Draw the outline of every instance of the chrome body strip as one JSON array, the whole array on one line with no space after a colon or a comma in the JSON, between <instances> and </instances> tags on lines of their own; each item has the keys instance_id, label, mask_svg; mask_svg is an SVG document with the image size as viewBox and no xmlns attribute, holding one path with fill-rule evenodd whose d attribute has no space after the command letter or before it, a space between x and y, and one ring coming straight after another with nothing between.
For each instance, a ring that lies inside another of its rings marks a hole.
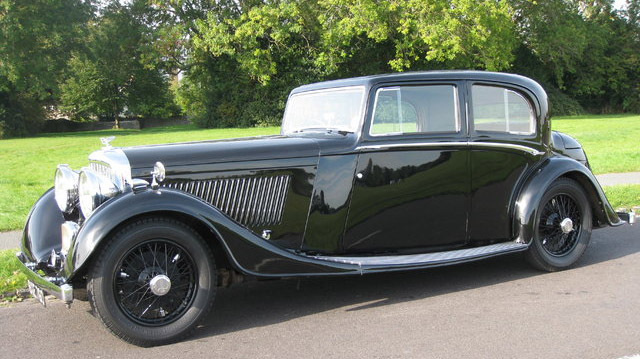
<instances>
[{"instance_id":1,"label":"chrome body strip","mask_svg":"<svg viewBox=\"0 0 640 359\"><path fill-rule=\"evenodd\" d=\"M355 150L381 150L393 148L414 147L462 147L470 145L465 141L459 141L457 142L434 142L412 143L400 143L377 145L368 145L358 146Z\"/></svg>"},{"instance_id":2,"label":"chrome body strip","mask_svg":"<svg viewBox=\"0 0 640 359\"><path fill-rule=\"evenodd\" d=\"M513 149L523 151L535 155L543 155L545 152L527 146L514 144L490 142L476 142L458 141L456 142L434 142L412 143L399 143L375 145L366 145L357 147L356 150L381 150L394 148L415 147L459 147L463 146L472 147L479 147L500 148Z\"/></svg>"},{"instance_id":3,"label":"chrome body strip","mask_svg":"<svg viewBox=\"0 0 640 359\"><path fill-rule=\"evenodd\" d=\"M511 252L522 251L528 249L528 244L518 243L513 241L478 247L441 252L408 255L353 257L355 256L309 256L314 259L339 263L350 264L366 267L391 267L441 265L446 263L473 260Z\"/></svg>"},{"instance_id":4,"label":"chrome body strip","mask_svg":"<svg viewBox=\"0 0 640 359\"><path fill-rule=\"evenodd\" d=\"M506 143L484 142L469 142L470 147L480 147L499 148L503 148L519 150L529 153L533 155L542 155L546 153L544 151L540 151L534 148L522 145L512 144Z\"/></svg>"}]
</instances>

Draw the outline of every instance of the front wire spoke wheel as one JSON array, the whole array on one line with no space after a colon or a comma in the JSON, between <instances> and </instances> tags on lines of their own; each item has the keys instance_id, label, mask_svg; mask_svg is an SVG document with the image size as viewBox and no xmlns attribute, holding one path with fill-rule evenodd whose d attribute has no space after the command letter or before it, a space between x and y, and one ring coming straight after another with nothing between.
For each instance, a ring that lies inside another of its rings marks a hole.
<instances>
[{"instance_id":1,"label":"front wire spoke wheel","mask_svg":"<svg viewBox=\"0 0 640 359\"><path fill-rule=\"evenodd\" d=\"M214 257L210 248L192 227L170 218L159 217L140 219L120 229L101 250L89 276L87 287L90 302L95 314L112 333L133 344L144 346L162 345L176 341L191 333L210 310L215 296L217 274Z\"/></svg>"},{"instance_id":2,"label":"front wire spoke wheel","mask_svg":"<svg viewBox=\"0 0 640 359\"><path fill-rule=\"evenodd\" d=\"M144 325L161 325L169 323L180 317L188 307L195 296L197 288L197 276L193 260L180 246L165 239L154 239L138 245L125 254L117 267L120 274L114 276L114 287L115 299L123 312L133 320ZM168 261L169 254L182 253L179 261ZM130 263L139 263L143 265L134 265ZM165 291L166 286L170 288Z\"/></svg>"}]
</instances>

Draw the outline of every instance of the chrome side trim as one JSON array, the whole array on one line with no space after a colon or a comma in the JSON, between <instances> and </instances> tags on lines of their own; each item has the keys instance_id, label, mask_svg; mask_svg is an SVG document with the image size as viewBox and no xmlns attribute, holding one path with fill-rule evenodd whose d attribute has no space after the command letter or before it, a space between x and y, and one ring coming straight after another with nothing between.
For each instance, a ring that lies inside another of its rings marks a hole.
<instances>
[{"instance_id":1,"label":"chrome side trim","mask_svg":"<svg viewBox=\"0 0 640 359\"><path fill-rule=\"evenodd\" d=\"M393 148L414 147L456 147L467 146L470 144L466 141L460 141L456 142L435 142L413 143L408 143L404 144L400 143L389 144L379 145L366 145L357 147L356 150L381 150Z\"/></svg>"},{"instance_id":2,"label":"chrome side trim","mask_svg":"<svg viewBox=\"0 0 640 359\"><path fill-rule=\"evenodd\" d=\"M277 176L221 179L194 181L168 181L161 186L188 192L219 209L237 222L247 226L264 226L280 224L283 216L285 203L291 179L291 175L279 175Z\"/></svg>"},{"instance_id":3,"label":"chrome side trim","mask_svg":"<svg viewBox=\"0 0 640 359\"><path fill-rule=\"evenodd\" d=\"M504 143L486 142L469 142L471 147L478 147L501 148L505 148L519 150L529 153L533 155L542 155L546 153L527 146L521 145Z\"/></svg>"},{"instance_id":4,"label":"chrome side trim","mask_svg":"<svg viewBox=\"0 0 640 359\"><path fill-rule=\"evenodd\" d=\"M501 148L513 149L523 151L535 155L543 155L545 152L526 146L514 144L489 142L475 142L460 141L456 142L435 142L413 143L400 144L396 143L392 144L376 145L366 145L357 147L356 150L381 150L395 148L401 148L405 147L409 148L414 147L459 147L463 146L472 147L478 147Z\"/></svg>"},{"instance_id":5,"label":"chrome side trim","mask_svg":"<svg viewBox=\"0 0 640 359\"><path fill-rule=\"evenodd\" d=\"M331 256L311 256L311 258L325 261L356 265L364 267L392 267L415 266L441 265L451 262L456 262L472 260L512 252L522 251L528 248L528 244L513 242L508 242L479 247L442 252L408 255L386 256L353 257Z\"/></svg>"}]
</instances>

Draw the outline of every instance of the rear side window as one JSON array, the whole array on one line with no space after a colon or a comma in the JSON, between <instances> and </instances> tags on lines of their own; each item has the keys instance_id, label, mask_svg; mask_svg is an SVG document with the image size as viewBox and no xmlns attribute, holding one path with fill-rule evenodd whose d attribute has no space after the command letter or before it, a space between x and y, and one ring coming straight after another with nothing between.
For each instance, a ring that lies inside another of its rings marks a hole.
<instances>
[{"instance_id":1,"label":"rear side window","mask_svg":"<svg viewBox=\"0 0 640 359\"><path fill-rule=\"evenodd\" d=\"M377 90L370 134L374 136L421 133L460 132L460 126L456 87L452 85L429 85L427 86L401 86L381 88Z\"/></svg>"},{"instance_id":2,"label":"rear side window","mask_svg":"<svg viewBox=\"0 0 640 359\"><path fill-rule=\"evenodd\" d=\"M533 111L529 102L522 95L515 91L500 87L492 86L472 85L473 117L475 131L480 131L501 132L514 134L529 135L535 133L535 119Z\"/></svg>"}]
</instances>

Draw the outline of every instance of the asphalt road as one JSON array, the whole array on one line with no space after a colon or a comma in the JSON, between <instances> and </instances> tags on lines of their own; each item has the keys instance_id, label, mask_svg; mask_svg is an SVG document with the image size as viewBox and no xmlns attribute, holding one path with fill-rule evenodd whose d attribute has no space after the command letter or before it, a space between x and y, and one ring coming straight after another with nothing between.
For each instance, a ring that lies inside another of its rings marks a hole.
<instances>
[{"instance_id":1,"label":"asphalt road","mask_svg":"<svg viewBox=\"0 0 640 359\"><path fill-rule=\"evenodd\" d=\"M520 255L511 255L463 265L413 272L353 277L252 282L219 291L213 312L194 336L180 343L161 347L145 349L129 345L109 334L91 314L87 303L76 301L69 311L58 301L50 301L48 308L43 308L31 300L0 308L0 357L120 358L392 358L617 358L640 353L640 225L619 227L594 231L591 245L576 268L558 273L542 273L531 269Z\"/></svg>"}]
</instances>

